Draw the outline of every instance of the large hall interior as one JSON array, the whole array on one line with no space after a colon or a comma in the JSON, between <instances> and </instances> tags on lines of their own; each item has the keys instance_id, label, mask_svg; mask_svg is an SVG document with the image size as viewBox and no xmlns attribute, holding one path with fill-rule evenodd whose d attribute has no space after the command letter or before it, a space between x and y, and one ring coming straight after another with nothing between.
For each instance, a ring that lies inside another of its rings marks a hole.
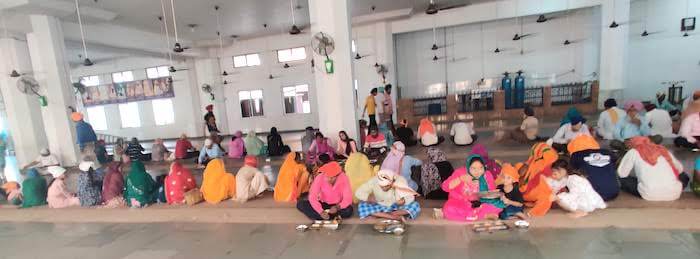
<instances>
[{"instance_id":1,"label":"large hall interior","mask_svg":"<svg viewBox=\"0 0 700 259\"><path fill-rule=\"evenodd\" d=\"M25 258L54 255L58 258L89 258L88 254L105 249L107 258L306 258L306 252L324 258L426 258L464 255L468 257L579 258L647 258L700 256L700 57L700 35L695 25L700 9L699 0L109 0L1 0L0 5L0 225L0 243L13 244L0 257ZM207 239L212 249L177 247L195 242L190 233L227 237ZM328 194L338 179L347 179L350 204L340 205L341 193ZM395 192L396 203L380 204L385 192ZM507 187L509 178L520 196L514 204ZM56 206L57 185L66 197ZM30 249L34 239L46 244L39 250ZM30 205L35 188L46 189ZM471 171L475 163L481 166L482 176ZM344 215L343 223L324 221ZM143 198L145 185L153 197ZM169 181L179 189L169 192ZM267 248L259 243L274 240Z\"/></svg>"}]
</instances>

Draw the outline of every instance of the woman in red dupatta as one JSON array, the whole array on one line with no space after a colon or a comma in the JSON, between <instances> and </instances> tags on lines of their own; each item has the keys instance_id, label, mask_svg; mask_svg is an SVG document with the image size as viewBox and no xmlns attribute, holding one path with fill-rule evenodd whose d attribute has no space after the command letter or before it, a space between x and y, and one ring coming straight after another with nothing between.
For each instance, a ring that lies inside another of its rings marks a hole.
<instances>
[{"instance_id":1,"label":"woman in red dupatta","mask_svg":"<svg viewBox=\"0 0 700 259\"><path fill-rule=\"evenodd\" d=\"M173 162L171 165L169 174L166 176L164 184L167 203L170 204L180 204L184 203L185 193L190 190L196 188L196 182L193 176L189 170L177 162Z\"/></svg>"}]
</instances>

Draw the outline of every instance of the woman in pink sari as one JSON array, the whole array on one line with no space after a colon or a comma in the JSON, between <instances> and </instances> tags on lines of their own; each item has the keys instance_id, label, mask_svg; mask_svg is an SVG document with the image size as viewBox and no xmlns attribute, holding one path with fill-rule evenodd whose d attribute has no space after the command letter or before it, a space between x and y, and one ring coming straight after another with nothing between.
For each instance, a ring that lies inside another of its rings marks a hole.
<instances>
[{"instance_id":1,"label":"woman in pink sari","mask_svg":"<svg viewBox=\"0 0 700 259\"><path fill-rule=\"evenodd\" d=\"M167 203L171 205L174 204L180 204L184 203L185 193L195 188L196 188L196 182L190 171L177 162L173 162L171 165L169 174L166 177L164 183L165 192Z\"/></svg>"},{"instance_id":2,"label":"woman in pink sari","mask_svg":"<svg viewBox=\"0 0 700 259\"><path fill-rule=\"evenodd\" d=\"M317 132L315 136L315 140L310 147L307 156L307 162L310 164L314 164L318 161L318 157L323 154L327 154L333 161L335 152L333 148L328 144L328 139L324 137L323 133Z\"/></svg>"},{"instance_id":3,"label":"woman in pink sari","mask_svg":"<svg viewBox=\"0 0 700 259\"><path fill-rule=\"evenodd\" d=\"M479 155L485 162L486 169L491 175L493 179L497 179L501 172L501 167L498 162L493 159L489 158L488 151L484 145L476 143L473 147L470 153L470 155Z\"/></svg>"},{"instance_id":4,"label":"woman in pink sari","mask_svg":"<svg viewBox=\"0 0 700 259\"><path fill-rule=\"evenodd\" d=\"M450 177L442 183L442 189L448 193L448 200L444 205L442 211L445 219L456 221L474 221L489 218L497 218L504 205L499 199L480 198L479 193L496 190L493 176L486 170L483 158L477 155L472 155L467 160L467 167L463 167L456 169Z\"/></svg>"},{"instance_id":5,"label":"woman in pink sari","mask_svg":"<svg viewBox=\"0 0 700 259\"><path fill-rule=\"evenodd\" d=\"M228 154L229 158L234 158L239 159L244 157L246 151L244 142L241 131L237 131L234 135L229 143L229 152Z\"/></svg>"}]
</instances>

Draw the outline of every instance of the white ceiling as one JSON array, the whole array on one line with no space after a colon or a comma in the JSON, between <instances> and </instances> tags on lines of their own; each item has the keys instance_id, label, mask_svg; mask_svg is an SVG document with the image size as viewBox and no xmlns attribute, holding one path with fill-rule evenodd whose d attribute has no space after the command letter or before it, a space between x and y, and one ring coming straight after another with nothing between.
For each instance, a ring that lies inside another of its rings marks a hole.
<instances>
[{"instance_id":1,"label":"white ceiling","mask_svg":"<svg viewBox=\"0 0 700 259\"><path fill-rule=\"evenodd\" d=\"M287 31L292 23L290 0L174 0L179 36L193 41L216 39L217 26L214 5L220 6L222 30L223 35L227 36L236 35L246 38L278 33ZM157 33L161 33L161 23L156 18L162 14L160 0L80 0L81 6L103 9L117 14L116 19L110 22L117 24ZM350 0L353 16L367 15L373 12L382 12L408 8L413 8L415 12L423 12L427 7L429 0ZM307 28L309 23L308 0L291 0L297 8L295 14L296 24ZM446 6L491 1L496 0L437 0L439 5ZM167 15L172 29L170 0L163 0L166 4ZM187 24L198 24L197 28L193 31L188 28ZM63 18L69 21L77 20L75 16ZM73 0L59 0L66 2L73 2ZM267 24L267 29L262 25Z\"/></svg>"}]
</instances>

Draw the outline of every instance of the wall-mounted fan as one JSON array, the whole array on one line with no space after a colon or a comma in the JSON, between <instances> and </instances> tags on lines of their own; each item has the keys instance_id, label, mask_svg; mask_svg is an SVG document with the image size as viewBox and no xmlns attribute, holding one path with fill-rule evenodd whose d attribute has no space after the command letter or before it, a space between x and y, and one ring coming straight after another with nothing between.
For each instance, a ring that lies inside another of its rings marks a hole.
<instances>
[{"instance_id":1,"label":"wall-mounted fan","mask_svg":"<svg viewBox=\"0 0 700 259\"><path fill-rule=\"evenodd\" d=\"M34 78L26 76L23 76L18 79L17 83L17 87L19 91L25 94L34 95L38 97L39 97L40 103L42 106L46 106L47 102L46 97L39 94L40 85L39 84Z\"/></svg>"},{"instance_id":2,"label":"wall-mounted fan","mask_svg":"<svg viewBox=\"0 0 700 259\"><path fill-rule=\"evenodd\" d=\"M215 100L215 95L213 93L213 89L211 85L207 84L203 84L201 87L202 91L210 95L211 100Z\"/></svg>"},{"instance_id":3,"label":"wall-mounted fan","mask_svg":"<svg viewBox=\"0 0 700 259\"><path fill-rule=\"evenodd\" d=\"M327 56L331 54L334 51L335 47L334 40L328 35L322 32L318 32L312 39L312 47L314 50L318 55Z\"/></svg>"}]
</instances>

